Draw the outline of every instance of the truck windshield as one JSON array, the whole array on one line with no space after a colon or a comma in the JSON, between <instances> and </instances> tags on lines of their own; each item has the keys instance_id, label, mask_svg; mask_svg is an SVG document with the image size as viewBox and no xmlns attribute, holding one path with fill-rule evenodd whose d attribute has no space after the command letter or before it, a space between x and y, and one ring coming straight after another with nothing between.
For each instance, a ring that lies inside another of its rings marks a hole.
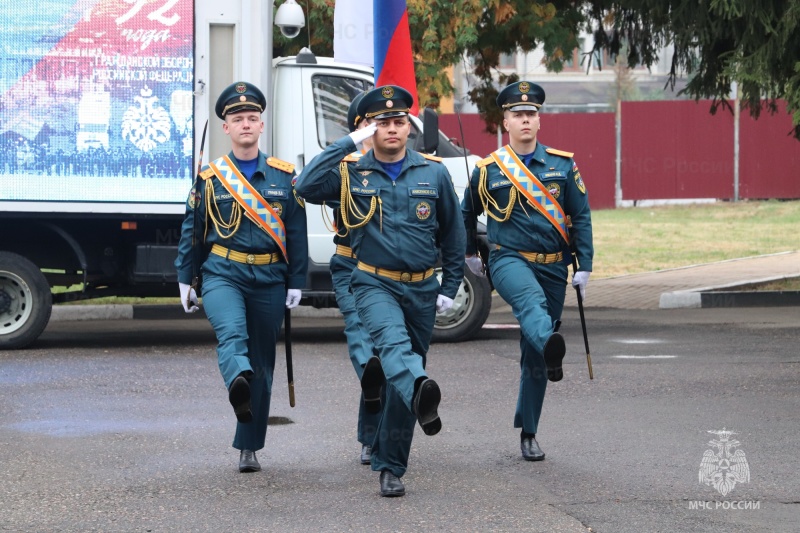
<instances>
[{"instance_id":1,"label":"truck windshield","mask_svg":"<svg viewBox=\"0 0 800 533\"><path fill-rule=\"evenodd\" d=\"M315 75L312 79L312 86L317 126L317 135L320 146L325 147L349 133L347 122L347 116L350 103L358 94L374 86L362 79L342 76L322 75Z\"/></svg>"},{"instance_id":2,"label":"truck windshield","mask_svg":"<svg viewBox=\"0 0 800 533\"><path fill-rule=\"evenodd\" d=\"M355 96L364 91L373 88L372 84L362 79L342 76L324 75L314 75L312 79L312 88L314 100L317 129L317 136L320 147L324 148L350 132L347 123L347 115L350 103ZM440 131L440 140L436 155L440 157L463 157L464 149L455 145ZM423 152L423 141L421 132L412 120L412 127L408 142L408 146L417 151Z\"/></svg>"}]
</instances>

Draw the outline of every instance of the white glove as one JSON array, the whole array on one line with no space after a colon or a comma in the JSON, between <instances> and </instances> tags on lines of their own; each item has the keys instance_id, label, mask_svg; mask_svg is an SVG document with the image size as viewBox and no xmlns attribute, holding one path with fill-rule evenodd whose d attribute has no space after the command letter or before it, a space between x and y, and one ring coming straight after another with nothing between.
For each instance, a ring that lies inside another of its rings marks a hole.
<instances>
[{"instance_id":1,"label":"white glove","mask_svg":"<svg viewBox=\"0 0 800 533\"><path fill-rule=\"evenodd\" d=\"M590 273L589 271L578 271L573 274L572 285L574 287L579 287L582 300L585 299L586 287L588 283L589 279Z\"/></svg>"},{"instance_id":2,"label":"white glove","mask_svg":"<svg viewBox=\"0 0 800 533\"><path fill-rule=\"evenodd\" d=\"M298 306L300 302L302 293L300 289L288 289L286 298L285 305L287 309L292 309Z\"/></svg>"},{"instance_id":3,"label":"white glove","mask_svg":"<svg viewBox=\"0 0 800 533\"><path fill-rule=\"evenodd\" d=\"M483 264L481 258L477 255L473 255L465 258L465 262L467 266L476 276L481 277L485 277L485 273L483 271Z\"/></svg>"},{"instance_id":4,"label":"white glove","mask_svg":"<svg viewBox=\"0 0 800 533\"><path fill-rule=\"evenodd\" d=\"M436 313L443 313L448 310L452 308L453 304L453 299L450 298L442 294L438 294L436 302Z\"/></svg>"},{"instance_id":5,"label":"white glove","mask_svg":"<svg viewBox=\"0 0 800 533\"><path fill-rule=\"evenodd\" d=\"M371 123L365 127L357 130L348 134L349 137L351 138L355 145L357 145L361 143L365 140L373 136L377 129L377 125L375 123Z\"/></svg>"},{"instance_id":6,"label":"white glove","mask_svg":"<svg viewBox=\"0 0 800 533\"><path fill-rule=\"evenodd\" d=\"M186 313L193 313L199 310L199 302L195 290L188 285L183 283L179 283L180 296L182 305Z\"/></svg>"}]
</instances>

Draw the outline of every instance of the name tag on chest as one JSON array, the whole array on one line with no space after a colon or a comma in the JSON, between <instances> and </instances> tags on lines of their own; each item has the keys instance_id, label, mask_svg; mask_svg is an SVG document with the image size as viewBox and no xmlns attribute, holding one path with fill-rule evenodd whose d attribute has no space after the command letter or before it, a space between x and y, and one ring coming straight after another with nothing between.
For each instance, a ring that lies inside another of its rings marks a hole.
<instances>
[{"instance_id":1,"label":"name tag on chest","mask_svg":"<svg viewBox=\"0 0 800 533\"><path fill-rule=\"evenodd\" d=\"M266 199L288 199L288 191L284 189L262 189L260 192L262 196Z\"/></svg>"}]
</instances>

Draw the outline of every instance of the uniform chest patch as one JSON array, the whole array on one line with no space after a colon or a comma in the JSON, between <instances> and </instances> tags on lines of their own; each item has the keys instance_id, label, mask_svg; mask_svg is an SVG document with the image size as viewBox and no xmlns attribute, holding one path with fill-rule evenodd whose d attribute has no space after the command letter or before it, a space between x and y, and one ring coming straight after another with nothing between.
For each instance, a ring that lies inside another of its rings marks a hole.
<instances>
[{"instance_id":1,"label":"uniform chest patch","mask_svg":"<svg viewBox=\"0 0 800 533\"><path fill-rule=\"evenodd\" d=\"M270 206L277 216L281 217L283 208L282 205L278 202L274 202L270 203Z\"/></svg>"},{"instance_id":2,"label":"uniform chest patch","mask_svg":"<svg viewBox=\"0 0 800 533\"><path fill-rule=\"evenodd\" d=\"M508 187L512 184L510 180L504 179L505 180L501 180L493 182L489 185L490 190L495 190L493 189Z\"/></svg>"},{"instance_id":3,"label":"uniform chest patch","mask_svg":"<svg viewBox=\"0 0 800 533\"><path fill-rule=\"evenodd\" d=\"M288 191L284 189L262 189L261 194L265 199L269 198L288 199Z\"/></svg>"},{"instance_id":4,"label":"uniform chest patch","mask_svg":"<svg viewBox=\"0 0 800 533\"><path fill-rule=\"evenodd\" d=\"M561 191L559 184L555 183L549 183L546 185L548 191L553 197L557 199L560 195Z\"/></svg>"},{"instance_id":5,"label":"uniform chest patch","mask_svg":"<svg viewBox=\"0 0 800 533\"><path fill-rule=\"evenodd\" d=\"M429 202L421 201L416 206L416 215L420 220L424 220L428 219L431 213L431 208Z\"/></svg>"}]
</instances>

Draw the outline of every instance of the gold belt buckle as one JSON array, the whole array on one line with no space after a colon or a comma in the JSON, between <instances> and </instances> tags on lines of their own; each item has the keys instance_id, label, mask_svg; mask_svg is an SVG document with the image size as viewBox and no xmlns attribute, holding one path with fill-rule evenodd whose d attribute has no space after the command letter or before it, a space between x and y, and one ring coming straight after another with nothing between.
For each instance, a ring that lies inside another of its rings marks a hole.
<instances>
[{"instance_id":1,"label":"gold belt buckle","mask_svg":"<svg viewBox=\"0 0 800 533\"><path fill-rule=\"evenodd\" d=\"M246 263L250 265L251 265L255 264L256 260L256 258L254 254L247 254L246 259Z\"/></svg>"},{"instance_id":2,"label":"gold belt buckle","mask_svg":"<svg viewBox=\"0 0 800 533\"><path fill-rule=\"evenodd\" d=\"M411 273L407 272L402 272L400 276L400 281L407 282L411 280Z\"/></svg>"},{"instance_id":3,"label":"gold belt buckle","mask_svg":"<svg viewBox=\"0 0 800 533\"><path fill-rule=\"evenodd\" d=\"M536 256L535 261L537 263L543 264L546 260L546 255L542 253L538 253Z\"/></svg>"}]
</instances>

